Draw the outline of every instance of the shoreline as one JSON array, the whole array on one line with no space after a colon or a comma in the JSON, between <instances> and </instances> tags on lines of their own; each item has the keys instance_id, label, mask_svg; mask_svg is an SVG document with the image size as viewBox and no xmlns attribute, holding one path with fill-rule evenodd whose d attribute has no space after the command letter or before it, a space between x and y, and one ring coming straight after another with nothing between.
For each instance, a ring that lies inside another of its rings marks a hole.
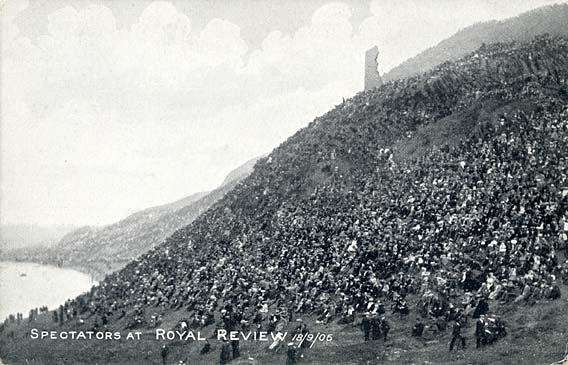
<instances>
[{"instance_id":1,"label":"shoreline","mask_svg":"<svg viewBox=\"0 0 568 365\"><path fill-rule=\"evenodd\" d=\"M32 258L28 258L22 259L6 257L0 257L0 264L4 263L21 264L27 264L42 265L60 269L67 269L72 270L91 276L91 280L93 281L93 285L97 284L105 278L108 273L106 273L100 268L95 266L72 264L66 264L64 263L60 264L51 260L35 260Z\"/></svg>"},{"instance_id":2,"label":"shoreline","mask_svg":"<svg viewBox=\"0 0 568 365\"><path fill-rule=\"evenodd\" d=\"M56 265L20 260L1 260L0 264L2 275L3 298L0 319L5 320L11 315L21 313L23 322L27 320L32 310L40 310L45 306L51 312L67 301L89 291L98 284L93 275L68 267L60 267Z\"/></svg>"}]
</instances>

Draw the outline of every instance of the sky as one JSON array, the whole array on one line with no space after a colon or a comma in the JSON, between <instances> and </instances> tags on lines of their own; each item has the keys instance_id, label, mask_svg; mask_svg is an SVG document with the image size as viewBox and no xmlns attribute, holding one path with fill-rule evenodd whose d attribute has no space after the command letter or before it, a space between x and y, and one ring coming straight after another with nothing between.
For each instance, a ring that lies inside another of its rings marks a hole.
<instances>
[{"instance_id":1,"label":"sky","mask_svg":"<svg viewBox=\"0 0 568 365\"><path fill-rule=\"evenodd\" d=\"M379 48L379 70L381 74L469 25L486 20L507 18L531 9L562 1L546 0L372 0L346 1L306 0L205 0L179 1L115 0L3 0L1 20L0 147L0 221L4 224L75 225L99 225L112 223L140 209L170 202L199 191L215 189L230 171L251 158L267 153L312 120L363 88L364 51L376 44Z\"/></svg>"}]
</instances>

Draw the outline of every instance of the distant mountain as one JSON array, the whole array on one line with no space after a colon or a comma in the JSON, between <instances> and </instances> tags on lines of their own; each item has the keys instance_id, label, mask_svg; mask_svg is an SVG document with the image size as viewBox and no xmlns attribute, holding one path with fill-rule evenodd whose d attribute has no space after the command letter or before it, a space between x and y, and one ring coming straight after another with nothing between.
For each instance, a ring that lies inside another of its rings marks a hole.
<instances>
[{"instance_id":1,"label":"distant mountain","mask_svg":"<svg viewBox=\"0 0 568 365\"><path fill-rule=\"evenodd\" d=\"M249 175L252 171L256 162L264 156L260 156L262 157L255 158L248 161L242 165L238 168L230 172L225 178L221 185L222 186L230 183L236 180L241 180L245 177Z\"/></svg>"},{"instance_id":2,"label":"distant mountain","mask_svg":"<svg viewBox=\"0 0 568 365\"><path fill-rule=\"evenodd\" d=\"M78 228L76 226L62 225L49 226L39 225L30 225L7 224L0 226L0 247L4 250L16 249L34 246L40 246L49 247L57 243L64 235Z\"/></svg>"},{"instance_id":3,"label":"distant mountain","mask_svg":"<svg viewBox=\"0 0 568 365\"><path fill-rule=\"evenodd\" d=\"M116 223L101 227L84 227L73 231L64 236L60 241L51 251L49 261L65 266L80 267L90 269L99 274L106 274L119 268L136 257L146 252L163 241L177 230L188 225L197 217L223 196L240 181L251 173L257 159L253 159L234 170L230 172L219 188L209 192L200 192L171 203L146 209L135 213Z\"/></svg>"},{"instance_id":4,"label":"distant mountain","mask_svg":"<svg viewBox=\"0 0 568 365\"><path fill-rule=\"evenodd\" d=\"M568 4L559 4L542 7L502 21L492 21L480 23L467 27L435 46L402 63L383 76L383 80L390 81L414 76L430 70L447 61L454 61L476 50L484 44L515 41L526 42L532 40L535 36L547 33L553 36L568 36Z\"/></svg>"}]
</instances>

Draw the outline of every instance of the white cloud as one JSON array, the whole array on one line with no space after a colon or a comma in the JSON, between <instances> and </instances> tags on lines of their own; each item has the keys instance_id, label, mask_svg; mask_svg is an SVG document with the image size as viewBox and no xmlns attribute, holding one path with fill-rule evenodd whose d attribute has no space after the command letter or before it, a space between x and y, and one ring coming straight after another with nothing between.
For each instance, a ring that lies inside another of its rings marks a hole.
<instances>
[{"instance_id":1,"label":"white cloud","mask_svg":"<svg viewBox=\"0 0 568 365\"><path fill-rule=\"evenodd\" d=\"M135 210L170 201L195 191L213 188L232 167L269 150L345 97L351 96L362 88L364 51L377 43L381 50L381 68L386 70L472 22L489 18L494 14L511 15L544 2L531 0L508 8L503 5L476 7L477 1L381 1L371 3L371 16L354 29L351 20L351 7L339 2L328 3L314 13L310 23L291 34L274 31L266 36L260 49L251 50L241 35L239 26L223 19L211 19L203 29L193 29L191 19L200 14L184 14L168 1L150 3L130 29L119 29L113 12L103 5L90 5L84 8L64 7L50 14L46 34L33 41L20 35L14 19L28 4L9 0L2 14L2 219L13 222L66 223L109 223Z\"/></svg>"},{"instance_id":2,"label":"white cloud","mask_svg":"<svg viewBox=\"0 0 568 365\"><path fill-rule=\"evenodd\" d=\"M165 1L149 4L131 29L118 29L112 12L102 5L91 5L83 9L65 7L48 15L48 33L34 42L22 37L13 37L2 59L11 67L3 73L3 105L15 105L10 113L3 113L3 182L2 216L5 220L50 223L102 223L117 219L131 211L174 199L197 190L213 188L230 169L250 158L265 153L326 109L337 98L338 90L323 83L314 90L308 92L310 80L317 78L315 65L306 72L306 62L317 62L317 52L310 50L308 37L321 37L320 49L331 46L332 38L341 36L341 31L328 21L332 15L349 27L344 14L314 15L314 26L297 33L293 44L284 46L296 48L306 59L282 58L288 50L271 60L277 68L288 71L281 75L262 72L255 75L247 72L246 55L248 48L237 25L221 19L212 19L201 31L192 31L190 18Z\"/></svg>"}]
</instances>

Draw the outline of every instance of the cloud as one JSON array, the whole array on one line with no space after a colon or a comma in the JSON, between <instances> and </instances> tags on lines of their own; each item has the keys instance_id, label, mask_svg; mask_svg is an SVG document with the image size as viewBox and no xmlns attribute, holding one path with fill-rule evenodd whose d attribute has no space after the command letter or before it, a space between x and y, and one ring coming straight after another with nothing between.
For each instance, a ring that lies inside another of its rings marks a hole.
<instances>
[{"instance_id":1,"label":"cloud","mask_svg":"<svg viewBox=\"0 0 568 365\"><path fill-rule=\"evenodd\" d=\"M351 93L359 87L362 81L356 77L362 74L361 62L362 58L360 54L361 48L354 38L352 27L350 22L351 12L349 7L342 3L330 3L317 10L314 14L310 25L300 28L292 35L283 35L277 31L270 33L262 43L262 49L255 51L251 54L247 68L248 73L260 75L264 78L276 78L289 88L303 87L308 90L315 90L337 81L350 82L350 89L341 91Z\"/></svg>"},{"instance_id":2,"label":"cloud","mask_svg":"<svg viewBox=\"0 0 568 365\"><path fill-rule=\"evenodd\" d=\"M508 16L547 1L507 2L490 2L483 7L472 1L434 1L382 0L371 2L370 16L354 29L351 8L343 2L331 2L316 10L308 24L289 34L276 30L267 34L259 49L251 49L241 34L239 25L223 19L210 19L202 29L194 29L191 21L200 15L181 13L171 2L157 1L149 4L130 28L119 28L114 13L102 4L92 4L82 8L64 7L49 14L46 34L33 41L21 35L14 19L28 4L21 1L8 1L2 13L2 219L12 222L69 223L84 224L107 223L125 216L128 212L173 200L196 191L214 188L230 169L251 158L265 153L338 102L362 89L364 51L377 43L381 51L380 68L386 70L472 22L487 19L497 14Z\"/></svg>"},{"instance_id":3,"label":"cloud","mask_svg":"<svg viewBox=\"0 0 568 365\"><path fill-rule=\"evenodd\" d=\"M3 56L4 61L2 105L13 105L2 121L3 168L3 220L54 223L103 223L118 219L131 211L178 198L194 191L214 188L230 169L252 157L265 153L324 111L343 94L340 80L328 82L334 66L331 62L322 68L317 65L321 50L332 49L334 38L343 37L346 42L350 32L349 13L345 8L323 8L314 15L312 25L300 30L291 38L287 35L277 41L272 34L264 42L269 53L274 46L274 54L262 53L263 66L253 71L255 61L242 37L238 26L222 19L212 19L201 31L192 30L190 16L181 13L169 2L153 2L143 11L137 23L129 29L118 29L113 13L103 5L90 5L82 9L64 7L48 15L48 32L33 42L12 32ZM318 43L317 50L310 47L310 38Z\"/></svg>"}]
</instances>

